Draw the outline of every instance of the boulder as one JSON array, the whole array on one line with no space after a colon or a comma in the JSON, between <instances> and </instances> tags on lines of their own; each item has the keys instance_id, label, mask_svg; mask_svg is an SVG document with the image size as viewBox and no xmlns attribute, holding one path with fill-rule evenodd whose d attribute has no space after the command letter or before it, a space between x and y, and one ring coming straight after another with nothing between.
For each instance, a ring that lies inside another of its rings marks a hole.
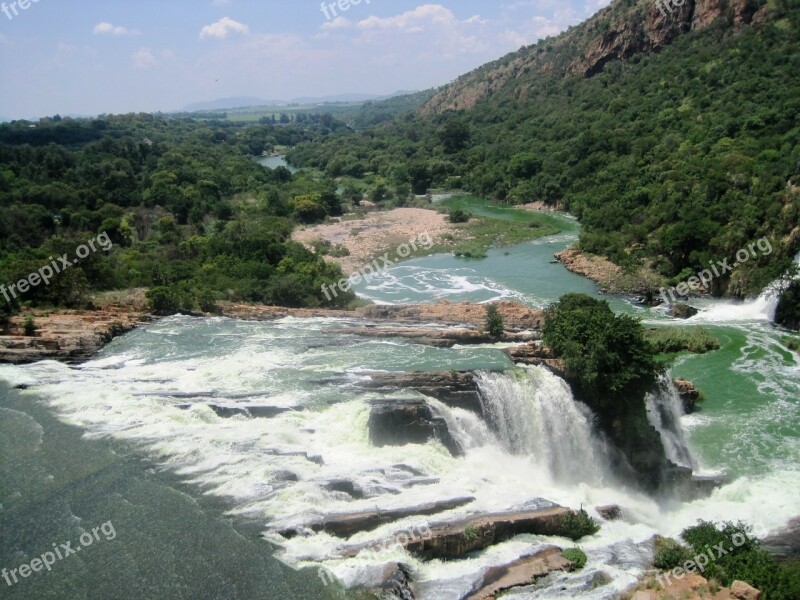
<instances>
[{"instance_id":1,"label":"boulder","mask_svg":"<svg viewBox=\"0 0 800 600\"><path fill-rule=\"evenodd\" d=\"M357 533L373 530L382 525L413 516L427 516L456 509L471 503L476 498L463 496L449 499L393 509L376 509L364 510L346 513L335 513L326 515L316 521L299 526L286 527L278 532L283 537L289 539L295 537L305 528L315 532L323 531L337 537L348 538Z\"/></svg>"},{"instance_id":2,"label":"boulder","mask_svg":"<svg viewBox=\"0 0 800 600\"><path fill-rule=\"evenodd\" d=\"M368 424L370 442L376 447L391 446L401 446L409 444L424 444L432 440L438 441L455 457L464 456L464 451L461 445L452 435L444 418L437 415L424 399L381 399L373 402Z\"/></svg>"},{"instance_id":3,"label":"boulder","mask_svg":"<svg viewBox=\"0 0 800 600\"><path fill-rule=\"evenodd\" d=\"M745 582L736 580L731 586L730 593L732 598L739 600L760 600L762 592L756 589Z\"/></svg>"},{"instance_id":4,"label":"boulder","mask_svg":"<svg viewBox=\"0 0 800 600\"><path fill-rule=\"evenodd\" d=\"M361 388L370 389L393 390L413 390L436 399L450 407L469 410L483 417L483 408L478 386L472 373L467 371L442 371L440 372L408 372L390 373L380 372L370 373L370 380L358 383Z\"/></svg>"},{"instance_id":5,"label":"boulder","mask_svg":"<svg viewBox=\"0 0 800 600\"><path fill-rule=\"evenodd\" d=\"M695 407L701 396L700 390L696 388L694 384L690 381L675 378L674 383L677 389L683 404L684 413L687 414L694 412Z\"/></svg>"},{"instance_id":6,"label":"boulder","mask_svg":"<svg viewBox=\"0 0 800 600\"><path fill-rule=\"evenodd\" d=\"M622 512L621 508L617 505L607 505L605 506L599 506L595 509L602 518L608 521L613 521L618 520L622 518Z\"/></svg>"},{"instance_id":7,"label":"boulder","mask_svg":"<svg viewBox=\"0 0 800 600\"><path fill-rule=\"evenodd\" d=\"M479 582L474 586L472 591L466 596L464 600L483 600L494 598L506 591L519 586L531 585L534 579L545 576L552 572L567 570L571 563L561 555L561 550L556 547L549 547L532 555L524 556L508 564L488 568Z\"/></svg>"},{"instance_id":8,"label":"boulder","mask_svg":"<svg viewBox=\"0 0 800 600\"><path fill-rule=\"evenodd\" d=\"M699 310L689 305L685 304L675 304L670 307L669 312L670 316L680 319L688 319L698 314Z\"/></svg>"},{"instance_id":9,"label":"boulder","mask_svg":"<svg viewBox=\"0 0 800 600\"><path fill-rule=\"evenodd\" d=\"M466 554L505 541L522 534L564 536L563 524L566 516L573 512L560 506L555 508L477 515L454 521L431 525L429 532L413 537L405 547L408 551L424 560L441 559L454 559L462 557Z\"/></svg>"}]
</instances>

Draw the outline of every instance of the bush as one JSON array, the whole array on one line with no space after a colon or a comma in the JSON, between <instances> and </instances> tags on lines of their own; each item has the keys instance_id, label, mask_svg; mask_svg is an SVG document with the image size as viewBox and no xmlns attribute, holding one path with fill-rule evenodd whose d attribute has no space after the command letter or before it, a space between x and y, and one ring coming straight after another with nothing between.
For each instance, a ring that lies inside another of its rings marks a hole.
<instances>
[{"instance_id":1,"label":"bush","mask_svg":"<svg viewBox=\"0 0 800 600\"><path fill-rule=\"evenodd\" d=\"M689 548L670 538L657 537L656 541L655 550L655 555L653 563L655 567L664 570L671 570L676 567L682 567L686 561L692 559L692 554Z\"/></svg>"},{"instance_id":2,"label":"bush","mask_svg":"<svg viewBox=\"0 0 800 600\"><path fill-rule=\"evenodd\" d=\"M600 528L593 518L589 516L587 512L582 508L576 513L569 512L564 518L562 522L562 529L564 536L576 541L585 536L592 535L598 532Z\"/></svg>"},{"instance_id":3,"label":"bush","mask_svg":"<svg viewBox=\"0 0 800 600\"><path fill-rule=\"evenodd\" d=\"M561 555L566 559L573 563L573 569L582 569L585 565L587 561L587 556L580 548L575 547L564 550Z\"/></svg>"},{"instance_id":4,"label":"bush","mask_svg":"<svg viewBox=\"0 0 800 600\"><path fill-rule=\"evenodd\" d=\"M24 335L30 337L34 337L38 328L35 323L34 319L30 316L27 316L25 320L23 325Z\"/></svg>"},{"instance_id":5,"label":"bush","mask_svg":"<svg viewBox=\"0 0 800 600\"><path fill-rule=\"evenodd\" d=\"M450 222L454 224L463 223L467 223L470 219L472 215L469 212L462 209L451 209L449 213L449 218Z\"/></svg>"},{"instance_id":6,"label":"bush","mask_svg":"<svg viewBox=\"0 0 800 600\"><path fill-rule=\"evenodd\" d=\"M701 354L720 349L721 343L703 327L659 327L646 331L647 338L652 345L656 353L667 354L685 351Z\"/></svg>"},{"instance_id":7,"label":"bush","mask_svg":"<svg viewBox=\"0 0 800 600\"><path fill-rule=\"evenodd\" d=\"M727 587L735 580L742 580L765 592L765 600L794 600L800 597L800 566L793 562L779 563L765 550L761 548L757 539L753 538L751 528L742 522L735 523L727 522L720 525L700 520L698 524L684 530L680 536L690 545L689 553L695 556L706 554L710 559L704 573L705 578L714 578ZM721 543L726 554L720 556L718 551L710 549L718 548ZM713 557L708 552L714 552Z\"/></svg>"},{"instance_id":8,"label":"bush","mask_svg":"<svg viewBox=\"0 0 800 600\"><path fill-rule=\"evenodd\" d=\"M499 312L497 306L493 304L486 305L486 320L485 327L490 336L497 338L502 337L504 330L504 322L502 316Z\"/></svg>"}]
</instances>

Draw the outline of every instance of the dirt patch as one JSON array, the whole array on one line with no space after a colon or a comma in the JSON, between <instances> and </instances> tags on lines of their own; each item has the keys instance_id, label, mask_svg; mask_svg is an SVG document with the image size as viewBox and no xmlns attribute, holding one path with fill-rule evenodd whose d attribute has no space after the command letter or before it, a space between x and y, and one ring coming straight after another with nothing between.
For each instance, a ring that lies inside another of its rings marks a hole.
<instances>
[{"instance_id":1,"label":"dirt patch","mask_svg":"<svg viewBox=\"0 0 800 600\"><path fill-rule=\"evenodd\" d=\"M449 223L447 216L434 210L415 208L398 208L385 212L377 212L360 219L319 225L294 231L293 239L310 247L316 241L324 240L336 245L345 247L351 254L341 258L326 257L327 261L338 263L346 275L353 274L379 256L388 251L393 255L400 244L407 244L414 240L420 246L420 236L429 235L434 245L444 241L445 234L454 234L457 230L455 226Z\"/></svg>"}]
</instances>

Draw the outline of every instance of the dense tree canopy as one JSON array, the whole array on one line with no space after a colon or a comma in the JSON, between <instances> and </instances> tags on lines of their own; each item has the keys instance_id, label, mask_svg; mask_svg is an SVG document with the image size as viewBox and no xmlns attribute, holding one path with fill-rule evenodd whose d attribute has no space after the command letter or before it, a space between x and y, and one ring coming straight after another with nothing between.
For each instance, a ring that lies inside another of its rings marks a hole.
<instances>
[{"instance_id":1,"label":"dense tree canopy","mask_svg":"<svg viewBox=\"0 0 800 600\"><path fill-rule=\"evenodd\" d=\"M16 282L49 262L48 257L74 253L76 247L101 232L107 232L114 248L93 253L46 285L33 288L17 300L37 304L81 306L89 292L135 287L157 287L150 300L162 310L209 308L219 299L254 301L295 306L328 304L320 289L323 283L331 284L342 276L340 270L289 238L296 221L311 222L342 213L334 181L290 172L284 168L269 171L252 158L282 145L294 144L330 133L321 123L284 127L258 126L130 114L89 120L45 119L37 123L19 122L0 126L0 254L0 281ZM353 294L343 294L332 300L339 305L351 301Z\"/></svg>"}]
</instances>

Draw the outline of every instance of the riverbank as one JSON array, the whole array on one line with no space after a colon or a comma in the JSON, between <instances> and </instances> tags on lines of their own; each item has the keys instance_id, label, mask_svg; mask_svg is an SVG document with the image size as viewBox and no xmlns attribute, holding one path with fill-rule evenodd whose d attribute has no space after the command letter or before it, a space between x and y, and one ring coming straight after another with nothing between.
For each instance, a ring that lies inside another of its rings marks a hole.
<instances>
[{"instance_id":1,"label":"riverbank","mask_svg":"<svg viewBox=\"0 0 800 600\"><path fill-rule=\"evenodd\" d=\"M562 263L567 270L582 276L586 277L596 283L604 292L613 294L649 296L657 294L657 290L666 285L665 280L651 270L645 267L640 267L637 271L630 273L623 270L620 266L601 256L582 252L575 245L555 254L555 259Z\"/></svg>"}]
</instances>

